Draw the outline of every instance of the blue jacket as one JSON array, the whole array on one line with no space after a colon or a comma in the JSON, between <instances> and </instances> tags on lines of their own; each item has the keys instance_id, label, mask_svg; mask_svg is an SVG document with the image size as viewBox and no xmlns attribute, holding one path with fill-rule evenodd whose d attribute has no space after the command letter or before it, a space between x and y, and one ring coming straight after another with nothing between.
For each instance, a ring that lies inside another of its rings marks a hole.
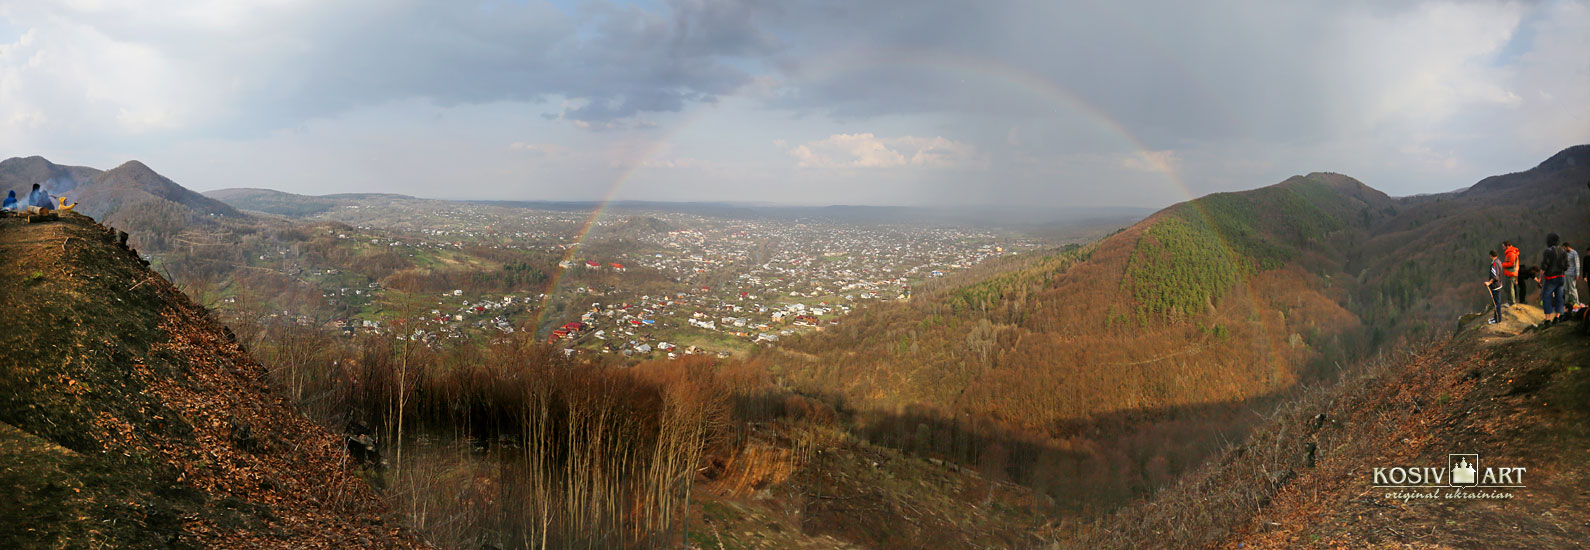
<instances>
[{"instance_id":1,"label":"blue jacket","mask_svg":"<svg viewBox=\"0 0 1590 550\"><path fill-rule=\"evenodd\" d=\"M30 193L28 201L28 205L42 208L51 209L56 208L52 203L48 192L41 188Z\"/></svg>"},{"instance_id":2,"label":"blue jacket","mask_svg":"<svg viewBox=\"0 0 1590 550\"><path fill-rule=\"evenodd\" d=\"M13 190L8 192L8 196L4 200L3 205L0 205L0 210L19 210L18 206L15 191Z\"/></svg>"}]
</instances>

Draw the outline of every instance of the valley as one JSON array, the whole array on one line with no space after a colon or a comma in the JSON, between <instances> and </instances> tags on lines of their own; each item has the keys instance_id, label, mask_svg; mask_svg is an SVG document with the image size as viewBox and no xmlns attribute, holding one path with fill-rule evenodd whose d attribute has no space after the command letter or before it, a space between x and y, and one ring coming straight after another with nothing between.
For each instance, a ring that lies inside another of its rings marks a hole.
<instances>
[{"instance_id":1,"label":"valley","mask_svg":"<svg viewBox=\"0 0 1590 550\"><path fill-rule=\"evenodd\" d=\"M1264 550L1584 548L1590 541L1590 400L1590 0L1354 2L969 2L957 0L413 0L397 2L0 0L0 550L124 549L753 550Z\"/></svg>"},{"instance_id":2,"label":"valley","mask_svg":"<svg viewBox=\"0 0 1590 550\"><path fill-rule=\"evenodd\" d=\"M1212 195L1159 211L1139 222L1074 223L1069 239L1027 232L1018 226L862 224L803 211L801 216L723 217L681 209L543 210L516 204L462 203L386 195L309 197L248 190L210 192L235 204L235 213L191 216L175 231L105 211L131 234L137 257L231 331L272 387L317 427L358 443L356 471L372 483L398 523L429 544L464 548L483 538L511 547L554 536L559 547L662 544L669 540L749 548L912 548L950 537L956 547L1042 547L1079 541L1136 546L1101 530L1160 498L1186 499L1179 480L1208 473L1210 459L1269 427L1266 417L1357 376L1361 363L1439 336L1451 315L1477 308L1458 291L1471 267L1460 252L1483 245L1476 219L1519 243L1539 236L1506 232L1489 209L1572 188L1590 175L1590 146L1567 149L1528 172L1494 178L1451 195L1393 198L1341 174L1313 173L1252 191ZM1554 230L1575 234L1588 228L1570 207L1535 205ZM1229 531L1238 516L1220 516L1187 539L1196 548ZM127 189L78 187L79 205ZM58 224L93 225L87 218L66 213ZM5 420L25 430L36 425L25 415ZM130 179L136 183L170 182L155 175Z\"/></svg>"}]
</instances>

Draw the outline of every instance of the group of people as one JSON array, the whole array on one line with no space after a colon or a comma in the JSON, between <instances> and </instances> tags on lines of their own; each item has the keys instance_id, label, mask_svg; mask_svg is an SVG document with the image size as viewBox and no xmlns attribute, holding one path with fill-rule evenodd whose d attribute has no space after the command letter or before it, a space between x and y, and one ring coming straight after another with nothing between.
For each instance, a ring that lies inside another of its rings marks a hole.
<instances>
[{"instance_id":1,"label":"group of people","mask_svg":"<svg viewBox=\"0 0 1590 550\"><path fill-rule=\"evenodd\" d=\"M1502 241L1502 255L1490 250L1489 278L1484 282L1493 299L1494 313L1488 323L1493 324L1501 322L1501 309L1525 301L1530 280L1540 286L1541 304L1547 323L1555 322L1565 313L1580 305L1577 283L1586 276L1580 254L1567 242L1562 242L1556 233L1547 234L1546 243L1539 265L1527 267L1520 262L1520 250L1509 241Z\"/></svg>"},{"instance_id":2,"label":"group of people","mask_svg":"<svg viewBox=\"0 0 1590 550\"><path fill-rule=\"evenodd\" d=\"M0 206L0 211L24 211L30 207L36 207L45 210L49 210L61 208L54 203L50 194L41 188L40 184L34 183L25 203L20 203L14 190L9 191L4 201ZM66 200L62 199L62 205Z\"/></svg>"}]
</instances>

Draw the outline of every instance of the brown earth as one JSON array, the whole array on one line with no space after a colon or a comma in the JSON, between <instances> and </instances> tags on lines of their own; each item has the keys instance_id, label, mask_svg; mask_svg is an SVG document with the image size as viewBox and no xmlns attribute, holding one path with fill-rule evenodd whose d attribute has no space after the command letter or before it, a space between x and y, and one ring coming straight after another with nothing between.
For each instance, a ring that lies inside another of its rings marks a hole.
<instances>
[{"instance_id":1,"label":"brown earth","mask_svg":"<svg viewBox=\"0 0 1590 550\"><path fill-rule=\"evenodd\" d=\"M1580 548L1590 544L1590 523L1582 514L1590 498L1590 355L1590 339L1575 321L1535 327L1543 316L1537 307L1521 305L1506 309L1503 323L1488 326L1480 315L1466 316L1453 337L1429 344L1417 352L1389 356L1363 374L1332 388L1321 388L1284 409L1245 442L1226 451L1204 468L1147 502L1126 509L1094 532L1068 543L1068 547L1263 548ZM1394 493L1432 493L1428 490L1374 488L1374 467L1446 467L1448 454L1476 453L1485 467L1526 468L1520 488L1489 490L1512 495L1505 499L1448 499L1449 487L1438 490L1436 499L1408 498Z\"/></svg>"},{"instance_id":2,"label":"brown earth","mask_svg":"<svg viewBox=\"0 0 1590 550\"><path fill-rule=\"evenodd\" d=\"M265 372L211 315L138 261L136 253L119 247L105 228L82 216L66 213L60 221L31 224L16 216L0 218L0 317L0 451L0 548L409 548L423 545L386 517L383 505L349 460L339 437L312 423L268 387Z\"/></svg>"}]
</instances>

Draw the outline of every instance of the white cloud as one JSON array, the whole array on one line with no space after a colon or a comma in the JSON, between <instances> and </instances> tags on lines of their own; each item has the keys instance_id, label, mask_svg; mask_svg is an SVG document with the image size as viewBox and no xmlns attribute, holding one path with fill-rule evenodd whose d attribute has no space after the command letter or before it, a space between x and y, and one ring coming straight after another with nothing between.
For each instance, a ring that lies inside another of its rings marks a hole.
<instances>
[{"instance_id":1,"label":"white cloud","mask_svg":"<svg viewBox=\"0 0 1590 550\"><path fill-rule=\"evenodd\" d=\"M1173 150L1162 150L1160 151L1141 151L1120 157L1120 166L1128 170L1142 172L1154 172L1170 174L1179 171L1183 159Z\"/></svg>"},{"instance_id":2,"label":"white cloud","mask_svg":"<svg viewBox=\"0 0 1590 550\"><path fill-rule=\"evenodd\" d=\"M1179 181L1199 192L1250 188L1318 169L1345 172L1396 195L1459 188L1487 175L1523 169L1566 146L1590 141L1590 8L1588 1L1387 3L1368 0L1269 2L1257 0L977 3L952 0L787 3L669 0L641 4L414 0L280 0L204 1L0 0L0 149L102 167L141 157L167 173L205 175L221 186L240 176L218 159L251 167L252 185L335 179L339 190L406 185L418 194L460 171L458 158L472 158L503 195L558 197L632 178L658 198L845 200L957 200L954 189L976 187L985 200L1164 204L1181 193Z\"/></svg>"},{"instance_id":3,"label":"white cloud","mask_svg":"<svg viewBox=\"0 0 1590 550\"><path fill-rule=\"evenodd\" d=\"M538 157L564 156L570 153L570 149L566 146L554 143L540 143L514 142L508 147L512 150L525 152Z\"/></svg>"},{"instance_id":4,"label":"white cloud","mask_svg":"<svg viewBox=\"0 0 1590 550\"><path fill-rule=\"evenodd\" d=\"M1368 9L1354 12L1340 23L1345 31L1339 38L1347 49L1338 58L1356 66L1331 66L1342 70L1341 78L1350 80L1369 100L1362 115L1367 130L1393 122L1424 124L1440 123L1474 104L1517 105L1522 99L1506 87L1506 71L1491 64L1497 53L1507 46L1516 33L1528 7L1521 4L1483 3L1456 4L1424 3L1411 10L1387 15Z\"/></svg>"},{"instance_id":5,"label":"white cloud","mask_svg":"<svg viewBox=\"0 0 1590 550\"><path fill-rule=\"evenodd\" d=\"M804 168L888 168L911 167L943 169L960 168L987 168L989 158L970 144L947 139L941 136L930 137L902 136L890 138L880 138L871 133L834 134L826 138L787 148L783 139L774 143L786 148L789 155L795 159L797 166Z\"/></svg>"},{"instance_id":6,"label":"white cloud","mask_svg":"<svg viewBox=\"0 0 1590 550\"><path fill-rule=\"evenodd\" d=\"M679 169L709 170L721 168L722 164L718 162L691 157L671 157L673 158L650 159L643 163L643 167L652 168Z\"/></svg>"},{"instance_id":7,"label":"white cloud","mask_svg":"<svg viewBox=\"0 0 1590 550\"><path fill-rule=\"evenodd\" d=\"M1534 96L1497 125L1508 124L1516 129L1516 136L1537 149L1549 149L1576 143L1590 142L1590 52L1590 24L1590 2L1554 2L1529 23L1534 35L1530 50L1520 55L1510 85L1526 97Z\"/></svg>"}]
</instances>

